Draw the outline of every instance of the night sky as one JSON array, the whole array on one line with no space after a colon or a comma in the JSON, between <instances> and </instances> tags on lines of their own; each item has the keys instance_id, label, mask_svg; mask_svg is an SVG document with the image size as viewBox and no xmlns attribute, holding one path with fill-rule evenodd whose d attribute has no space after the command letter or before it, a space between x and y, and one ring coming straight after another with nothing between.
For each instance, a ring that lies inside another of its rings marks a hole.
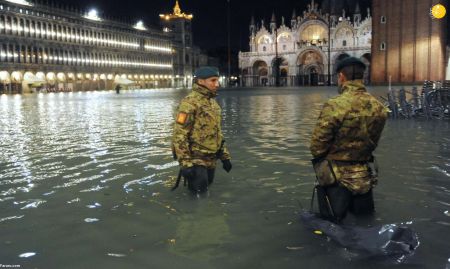
<instances>
[{"instance_id":1,"label":"night sky","mask_svg":"<svg viewBox=\"0 0 450 269\"><path fill-rule=\"evenodd\" d=\"M248 45L249 25L252 14L255 16L255 21L260 23L263 18L267 25L270 20L272 12L275 12L278 22L281 23L281 16L284 16L286 24L289 25L294 7L299 16L312 0L228 0L179 0L181 10L186 13L192 13L194 17L193 21L194 43L203 49L210 50L227 46L227 11L228 3L230 4L231 30L231 44L234 51L239 50L248 51ZM158 25L160 13L171 13L176 0L173 0L81 0L54 0L55 2L68 4L83 9L88 9L94 6L101 15L119 17L134 22L140 19L144 21L146 25ZM356 0L324 0L323 6L335 6L335 10L340 14L343 7L350 11L354 10ZM370 5L370 0L358 0L364 17L366 13L366 7ZM321 0L315 1L321 4Z\"/></svg>"}]
</instances>

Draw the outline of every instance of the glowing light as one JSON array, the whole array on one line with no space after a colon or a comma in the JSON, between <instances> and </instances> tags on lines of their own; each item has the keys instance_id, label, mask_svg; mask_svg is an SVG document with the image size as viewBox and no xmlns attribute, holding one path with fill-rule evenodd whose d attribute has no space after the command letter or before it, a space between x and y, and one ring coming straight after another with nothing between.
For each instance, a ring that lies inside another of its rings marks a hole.
<instances>
[{"instance_id":1,"label":"glowing light","mask_svg":"<svg viewBox=\"0 0 450 269\"><path fill-rule=\"evenodd\" d=\"M9 73L6 71L1 71L0 74L0 80L2 81L6 81L9 77Z\"/></svg>"},{"instance_id":2,"label":"glowing light","mask_svg":"<svg viewBox=\"0 0 450 269\"><path fill-rule=\"evenodd\" d=\"M138 30L145 30L143 31L147 30L147 29L144 24L142 20L139 21L132 27Z\"/></svg>"},{"instance_id":3,"label":"glowing light","mask_svg":"<svg viewBox=\"0 0 450 269\"><path fill-rule=\"evenodd\" d=\"M84 17L88 19L97 21L101 21L101 19L98 15L98 13L96 9L91 9Z\"/></svg>"},{"instance_id":4,"label":"glowing light","mask_svg":"<svg viewBox=\"0 0 450 269\"><path fill-rule=\"evenodd\" d=\"M171 53L172 52L171 48L160 47L156 46L148 45L143 46L146 48L144 49L153 50L165 52Z\"/></svg>"},{"instance_id":5,"label":"glowing light","mask_svg":"<svg viewBox=\"0 0 450 269\"><path fill-rule=\"evenodd\" d=\"M31 6L33 5L25 0L6 0L6 1L17 4L29 6Z\"/></svg>"},{"instance_id":6,"label":"glowing light","mask_svg":"<svg viewBox=\"0 0 450 269\"><path fill-rule=\"evenodd\" d=\"M440 19L444 18L446 14L446 7L441 4L436 4L431 8L430 12L433 18Z\"/></svg>"},{"instance_id":7,"label":"glowing light","mask_svg":"<svg viewBox=\"0 0 450 269\"><path fill-rule=\"evenodd\" d=\"M55 74L52 72L51 72L47 74L47 79L50 80L54 80L55 78Z\"/></svg>"}]
</instances>

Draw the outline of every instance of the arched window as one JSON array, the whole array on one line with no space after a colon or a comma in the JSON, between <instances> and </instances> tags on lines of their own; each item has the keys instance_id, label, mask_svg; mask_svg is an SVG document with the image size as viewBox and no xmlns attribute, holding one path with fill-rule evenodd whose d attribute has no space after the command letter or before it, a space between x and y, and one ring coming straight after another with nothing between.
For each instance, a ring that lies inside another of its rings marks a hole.
<instances>
[{"instance_id":1,"label":"arched window","mask_svg":"<svg viewBox=\"0 0 450 269\"><path fill-rule=\"evenodd\" d=\"M345 40L343 40L343 44L342 42L343 47L347 46L347 41Z\"/></svg>"},{"instance_id":2,"label":"arched window","mask_svg":"<svg viewBox=\"0 0 450 269\"><path fill-rule=\"evenodd\" d=\"M267 47L263 46L263 52L266 52L266 48Z\"/></svg>"},{"instance_id":3,"label":"arched window","mask_svg":"<svg viewBox=\"0 0 450 269\"><path fill-rule=\"evenodd\" d=\"M386 46L385 42L382 42L380 46L380 50L382 50L382 51L386 50Z\"/></svg>"}]
</instances>

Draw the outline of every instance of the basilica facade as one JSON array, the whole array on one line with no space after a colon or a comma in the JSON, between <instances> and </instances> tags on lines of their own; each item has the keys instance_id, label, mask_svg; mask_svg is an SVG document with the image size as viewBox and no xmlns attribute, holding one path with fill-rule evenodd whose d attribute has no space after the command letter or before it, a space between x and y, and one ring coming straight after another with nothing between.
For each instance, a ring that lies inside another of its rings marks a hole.
<instances>
[{"instance_id":1,"label":"basilica facade","mask_svg":"<svg viewBox=\"0 0 450 269\"><path fill-rule=\"evenodd\" d=\"M301 16L297 16L295 10L289 24L282 17L281 24L277 25L275 14L273 14L269 25L265 24L264 20L257 24L252 16L250 26L250 33L249 52L239 52L239 65L242 86L250 87L257 86L274 86L329 85L336 84L336 78L334 70L336 63L343 58L351 56L358 57L368 66L365 77L366 82L370 80L371 45L372 39L372 20L369 8L364 19L358 4L356 5L352 17L348 16L344 9L339 15L332 11L326 14L320 9L318 3L312 0Z\"/></svg>"}]
</instances>

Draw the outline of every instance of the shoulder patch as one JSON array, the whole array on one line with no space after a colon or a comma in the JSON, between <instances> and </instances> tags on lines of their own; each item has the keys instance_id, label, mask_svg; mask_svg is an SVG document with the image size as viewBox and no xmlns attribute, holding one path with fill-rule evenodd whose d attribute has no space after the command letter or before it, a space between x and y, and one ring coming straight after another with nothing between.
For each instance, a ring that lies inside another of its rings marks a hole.
<instances>
[{"instance_id":1,"label":"shoulder patch","mask_svg":"<svg viewBox=\"0 0 450 269\"><path fill-rule=\"evenodd\" d=\"M177 116L176 121L178 124L182 124L183 125L187 122L188 116L188 114L183 112L179 112Z\"/></svg>"}]
</instances>

